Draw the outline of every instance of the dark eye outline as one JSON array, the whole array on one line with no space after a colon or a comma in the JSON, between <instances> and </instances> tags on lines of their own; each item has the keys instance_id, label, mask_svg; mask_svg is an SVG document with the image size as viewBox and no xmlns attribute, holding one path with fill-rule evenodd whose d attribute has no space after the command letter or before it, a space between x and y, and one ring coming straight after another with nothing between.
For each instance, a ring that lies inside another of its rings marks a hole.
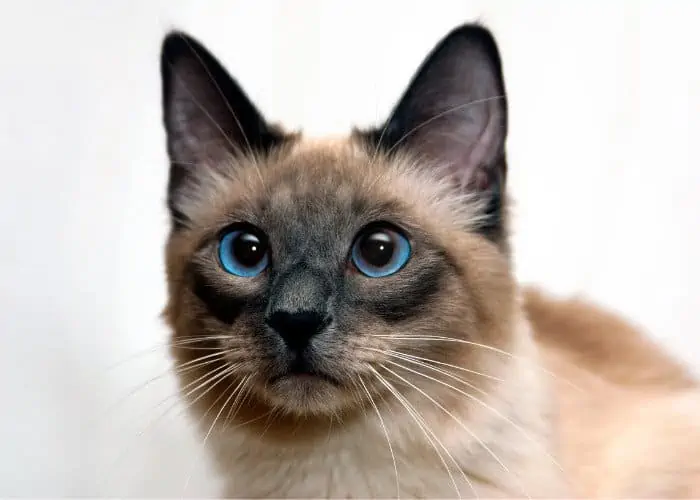
<instances>
[{"instance_id":1,"label":"dark eye outline","mask_svg":"<svg viewBox=\"0 0 700 500\"><path fill-rule=\"evenodd\" d=\"M389 223L376 223L366 226L360 231L353 242L350 254L351 262L354 268L365 276L371 278L381 278L390 276L395 274L404 268L409 261L412 255L412 247L409 239L402 230ZM395 250L389 263L379 268L368 263L362 258L360 251L360 245L364 238L379 232L384 233L390 236L394 244Z\"/></svg>"},{"instance_id":2,"label":"dark eye outline","mask_svg":"<svg viewBox=\"0 0 700 500\"><path fill-rule=\"evenodd\" d=\"M262 231L253 226L247 224L230 227L220 233L217 248L217 255L220 266L224 271L232 275L245 278L250 278L258 276L269 267L270 261L270 252L269 243L267 238ZM247 234L254 236L261 244L265 246L265 253L262 259L254 266L250 267L243 265L235 259L232 249L232 245L238 237Z\"/></svg>"}]
</instances>

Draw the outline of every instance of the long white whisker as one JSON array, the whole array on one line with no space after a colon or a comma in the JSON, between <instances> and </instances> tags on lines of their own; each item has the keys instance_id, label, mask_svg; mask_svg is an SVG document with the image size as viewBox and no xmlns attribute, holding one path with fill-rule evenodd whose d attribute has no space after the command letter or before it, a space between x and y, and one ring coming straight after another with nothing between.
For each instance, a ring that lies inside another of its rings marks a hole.
<instances>
[{"instance_id":1,"label":"long white whisker","mask_svg":"<svg viewBox=\"0 0 700 500\"><path fill-rule=\"evenodd\" d=\"M475 375L495 381L501 382L505 381L503 379L480 372L456 365L439 361L432 359L418 356L406 353L400 353L396 351L391 351L406 357L420 361L422 361L458 370L467 373Z\"/></svg>"},{"instance_id":2,"label":"long white whisker","mask_svg":"<svg viewBox=\"0 0 700 500\"><path fill-rule=\"evenodd\" d=\"M462 474L465 481L472 490L474 494L478 497L473 485L459 465L441 441L437 437L417 411L403 395L373 367L369 368L375 376L399 402L404 408L414 421L436 453L453 485L459 499L461 499L461 492L447 463L438 448L439 445Z\"/></svg>"},{"instance_id":3,"label":"long white whisker","mask_svg":"<svg viewBox=\"0 0 700 500\"><path fill-rule=\"evenodd\" d=\"M353 447L355 457L357 457L354 461L359 474L362 476L368 494L368 498L373 498L377 497L372 488L372 482L369 477L360 450L358 440L351 440L351 444ZM351 382L354 388L352 395L356 406L362 408L364 416L367 416L367 410L363 402L361 391L359 386L355 380L351 379ZM331 497L330 493L327 493L327 498ZM329 430L329 439L330 437L330 428Z\"/></svg>"},{"instance_id":4,"label":"long white whisker","mask_svg":"<svg viewBox=\"0 0 700 500\"><path fill-rule=\"evenodd\" d=\"M186 368L190 366L195 365L204 360L208 360L212 358L216 358L218 356L223 356L230 353L230 350L217 350L216 352L204 355L198 356L189 361L181 363L176 363L175 366L176 369Z\"/></svg>"},{"instance_id":5,"label":"long white whisker","mask_svg":"<svg viewBox=\"0 0 700 500\"><path fill-rule=\"evenodd\" d=\"M384 351L379 349L363 347L363 349L374 351L393 358L403 360L416 365L426 367L436 372L443 374L461 382L473 390L480 393L485 396L489 394L477 387L461 377L459 377L444 370L431 365L427 362L429 358L421 358L415 359L411 356L392 350L386 350Z\"/></svg>"},{"instance_id":6,"label":"long white whisker","mask_svg":"<svg viewBox=\"0 0 700 500\"><path fill-rule=\"evenodd\" d=\"M245 403L250 394L250 390L251 386L245 385L241 390L232 403L224 421L228 423L235 417L240 409ZM246 384L250 380L251 376L249 375L245 377Z\"/></svg>"},{"instance_id":7,"label":"long white whisker","mask_svg":"<svg viewBox=\"0 0 700 500\"><path fill-rule=\"evenodd\" d=\"M214 369L198 377L181 388L177 392L166 397L159 402L152 408L148 411L156 409L167 402L172 399L177 399L172 404L165 409L159 416L154 419L143 429L137 433L137 437L141 435L153 425L173 409L178 403L180 399L177 397L184 392L184 401L189 396L225 375L233 370L233 367L225 365ZM193 404L202 396L208 392L207 390L191 403ZM200 384L190 390L186 390L195 385Z\"/></svg>"},{"instance_id":8,"label":"long white whisker","mask_svg":"<svg viewBox=\"0 0 700 500\"><path fill-rule=\"evenodd\" d=\"M410 370L406 367L399 365L402 368L410 371L438 383L463 395L487 409L511 425L527 439L541 449L550 460L563 472L563 468L549 452L544 445L530 435L527 431L498 410L473 395L454 386L429 375L416 371ZM408 359L403 360L435 371L455 380L459 381L473 388L473 386L459 377L437 368L431 366L426 363L419 362Z\"/></svg>"},{"instance_id":9,"label":"long white whisker","mask_svg":"<svg viewBox=\"0 0 700 500\"><path fill-rule=\"evenodd\" d=\"M450 337L433 335L405 335L401 334L397 335L391 334L380 334L378 335L371 335L372 337L381 338L385 338L399 340L441 340L460 343L482 348L504 355L510 357L518 357L513 354L493 346L472 341Z\"/></svg>"},{"instance_id":10,"label":"long white whisker","mask_svg":"<svg viewBox=\"0 0 700 500\"><path fill-rule=\"evenodd\" d=\"M426 392L389 368L385 366L384 368L390 373L409 386L420 393L428 399L459 425L466 432L498 463L505 472L512 475L517 478L518 476L511 472L498 456L470 429L465 424L446 408ZM411 372L418 373L413 370L404 366L389 360L386 362ZM528 498L530 498L527 492L523 491Z\"/></svg>"},{"instance_id":11,"label":"long white whisker","mask_svg":"<svg viewBox=\"0 0 700 500\"><path fill-rule=\"evenodd\" d=\"M177 366L174 371L171 367L139 384L104 410L98 418L102 418L104 415L113 411L127 400L150 385L159 380L174 373L185 373L215 363L221 362L221 359L228 353L225 351L220 351L211 354L199 357ZM212 357L216 359L207 359Z\"/></svg>"},{"instance_id":12,"label":"long white whisker","mask_svg":"<svg viewBox=\"0 0 700 500\"><path fill-rule=\"evenodd\" d=\"M457 338L429 335L421 335L417 336L407 335L370 335L377 338L383 338L406 341L406 340L425 341L437 341L452 342L469 345L485 349L519 361L523 361L546 374L569 385L573 388L581 392L585 392L584 390L572 382L541 366L533 360L523 356L519 356L489 345Z\"/></svg>"},{"instance_id":13,"label":"long white whisker","mask_svg":"<svg viewBox=\"0 0 700 500\"><path fill-rule=\"evenodd\" d=\"M174 340L159 342L145 349L130 353L127 357L120 360L106 367L105 371L110 371L115 369L124 364L152 353L161 352L160 349L166 349L172 346L188 345L213 340L230 340L231 336L216 335L218 336L200 336L186 337Z\"/></svg>"},{"instance_id":14,"label":"long white whisker","mask_svg":"<svg viewBox=\"0 0 700 500\"><path fill-rule=\"evenodd\" d=\"M361 384L375 411L385 435L392 459L395 475L397 494L397 499L400 498L400 486L398 470L396 459L389 434L383 418L364 381L361 376L358 377Z\"/></svg>"},{"instance_id":15,"label":"long white whisker","mask_svg":"<svg viewBox=\"0 0 700 500\"><path fill-rule=\"evenodd\" d=\"M204 448L211 433L223 412L233 397L238 395L239 392L249 378L249 374L241 380L238 384L231 392L229 396L221 406L206 434L201 444L200 453ZM194 464L194 457L183 488L183 495L187 488L191 479L192 471ZM234 380L222 393L222 395L229 391L234 384ZM212 408L218 402L219 398L212 403ZM207 411L204 416L211 410L211 406Z\"/></svg>"},{"instance_id":16,"label":"long white whisker","mask_svg":"<svg viewBox=\"0 0 700 500\"><path fill-rule=\"evenodd\" d=\"M177 344L181 342L194 342L214 340L231 340L233 336L229 335L201 335L183 336L179 336L172 340L168 343Z\"/></svg>"},{"instance_id":17,"label":"long white whisker","mask_svg":"<svg viewBox=\"0 0 700 500\"><path fill-rule=\"evenodd\" d=\"M209 377L186 394L183 398L187 407L191 407L193 405L222 381L229 374L234 372L235 367L229 366L223 366L212 371L197 379L181 389L181 392L190 386L200 381L202 378ZM178 401L176 401L155 418L149 421L147 425L137 432L129 445L117 457L110 468L112 468L122 460L135 444L137 439L141 437L172 410L177 405ZM202 388L206 388L203 393L199 394L193 401L187 403L187 397ZM167 397L155 406L156 408L177 395L177 394Z\"/></svg>"},{"instance_id":18,"label":"long white whisker","mask_svg":"<svg viewBox=\"0 0 700 500\"><path fill-rule=\"evenodd\" d=\"M192 394L208 384L233 369L233 366L227 365L223 365L198 377L185 385L176 393L165 398L158 403L154 408L157 408L169 400L178 396L183 392L183 399L185 399ZM186 392L186 390L203 380L206 379L196 387Z\"/></svg>"}]
</instances>

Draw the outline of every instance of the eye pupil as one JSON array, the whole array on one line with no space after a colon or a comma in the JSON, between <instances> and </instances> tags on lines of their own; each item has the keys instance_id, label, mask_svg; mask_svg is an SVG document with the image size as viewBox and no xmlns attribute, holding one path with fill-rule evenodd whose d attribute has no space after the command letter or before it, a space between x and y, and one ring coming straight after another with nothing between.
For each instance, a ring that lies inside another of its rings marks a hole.
<instances>
[{"instance_id":1,"label":"eye pupil","mask_svg":"<svg viewBox=\"0 0 700 500\"><path fill-rule=\"evenodd\" d=\"M360 251L364 260L373 266L378 267L386 266L391 260L395 250L395 246L391 236L383 232L376 232L369 235L361 241L360 247Z\"/></svg>"},{"instance_id":2,"label":"eye pupil","mask_svg":"<svg viewBox=\"0 0 700 500\"><path fill-rule=\"evenodd\" d=\"M234 241L232 247L232 252L236 260L242 265L248 267L253 267L261 261L265 255L266 251L264 245L256 235L249 233L241 233Z\"/></svg>"}]
</instances>

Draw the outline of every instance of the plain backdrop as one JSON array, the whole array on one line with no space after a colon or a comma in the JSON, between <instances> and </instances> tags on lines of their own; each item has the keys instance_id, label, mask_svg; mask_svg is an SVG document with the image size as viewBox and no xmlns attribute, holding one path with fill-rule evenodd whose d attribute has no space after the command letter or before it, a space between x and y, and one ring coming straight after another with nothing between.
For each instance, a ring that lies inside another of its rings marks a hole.
<instances>
[{"instance_id":1,"label":"plain backdrop","mask_svg":"<svg viewBox=\"0 0 700 500\"><path fill-rule=\"evenodd\" d=\"M561 294L582 294L628 316L697 371L700 364L700 217L700 170L696 135L700 127L699 2L589 1L234 1L3 1L0 16L0 226L4 239L0 253L0 496L75 495L208 496L218 491L189 420L181 415L163 344L168 336L159 316L164 303L163 246L167 225L165 208L166 156L161 120L158 57L162 37L169 28L185 29L205 43L228 67L269 118L314 134L346 132L354 124L365 125L382 120L428 50L455 25L477 18L492 27L501 46L510 101L510 188L515 200L515 256L519 278Z\"/></svg>"}]
</instances>

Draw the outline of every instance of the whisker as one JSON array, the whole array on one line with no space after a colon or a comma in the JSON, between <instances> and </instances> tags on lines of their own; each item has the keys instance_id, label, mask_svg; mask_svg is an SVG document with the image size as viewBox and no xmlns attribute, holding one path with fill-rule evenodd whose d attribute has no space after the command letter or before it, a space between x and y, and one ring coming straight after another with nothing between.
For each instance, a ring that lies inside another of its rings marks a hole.
<instances>
[{"instance_id":1,"label":"whisker","mask_svg":"<svg viewBox=\"0 0 700 500\"><path fill-rule=\"evenodd\" d=\"M185 405L185 409L192 407L196 402L208 393L231 373L236 369L232 366L224 366L209 373L208 373L183 387L179 392L164 399L153 408L156 408L185 390L189 386L193 385L203 378L208 377L205 381L198 385L193 389L186 393L182 399ZM154 427L156 423L160 422L177 404L180 400L177 400L164 411L155 418L149 421L148 424L136 433L128 446L116 458L110 468L114 468L115 465L121 462L140 438L148 431ZM190 402L186 399L195 392L205 388L207 388L192 401Z\"/></svg>"},{"instance_id":2,"label":"whisker","mask_svg":"<svg viewBox=\"0 0 700 500\"><path fill-rule=\"evenodd\" d=\"M183 161L171 160L171 163L177 165L186 166L191 167L200 165L196 162L189 162Z\"/></svg>"},{"instance_id":3,"label":"whisker","mask_svg":"<svg viewBox=\"0 0 700 500\"><path fill-rule=\"evenodd\" d=\"M495 381L504 382L502 378L497 377L480 372L457 365L439 361L432 359L418 356L406 353L400 353L396 351L390 351L415 360L422 361L454 369L485 378Z\"/></svg>"},{"instance_id":4,"label":"whisker","mask_svg":"<svg viewBox=\"0 0 700 500\"><path fill-rule=\"evenodd\" d=\"M163 417L178 404L181 398L186 405L187 403L186 398L222 376L234 367L224 365L208 372L198 377L194 380L188 383L172 394L168 395L150 409L149 411L155 410L170 400L177 399L172 404L150 424L136 435L138 436L149 429L152 425ZM199 383L199 385L188 391L186 390ZM193 404L200 398L197 398L191 403ZM184 397L179 398L181 395ZM202 396L207 393L205 392Z\"/></svg>"},{"instance_id":5,"label":"whisker","mask_svg":"<svg viewBox=\"0 0 700 500\"><path fill-rule=\"evenodd\" d=\"M435 341L453 342L470 345L476 347L482 348L505 356L515 360L522 361L534 366L537 369L557 380L561 381L572 387L580 392L585 392L584 390L571 381L543 367L533 360L523 356L519 356L490 345L480 343L451 337L423 335L418 336L404 335L370 335L379 338L384 338L398 340Z\"/></svg>"},{"instance_id":6,"label":"whisker","mask_svg":"<svg viewBox=\"0 0 700 500\"><path fill-rule=\"evenodd\" d=\"M184 371L188 371L189 369L200 365L201 362L206 360L208 364L211 359L214 358L223 357L230 354L231 350L220 350L213 353L206 355L199 356L189 361L182 363L177 363L174 368L175 373L180 373Z\"/></svg>"},{"instance_id":7,"label":"whisker","mask_svg":"<svg viewBox=\"0 0 700 500\"><path fill-rule=\"evenodd\" d=\"M244 394L243 398L233 414L233 417L231 416L234 406L230 408L225 421L228 425L229 430L234 430L249 424L263 419L264 418L269 418L273 411L274 410L269 410L262 414L248 420L239 423L235 425L230 425L230 419L234 417L240 409L245 403L246 399L250 394L250 390L251 386L247 385L244 389L245 394ZM232 450L232 452L229 456L229 458L234 454L236 450ZM237 403L234 401L234 405Z\"/></svg>"},{"instance_id":8,"label":"whisker","mask_svg":"<svg viewBox=\"0 0 700 500\"><path fill-rule=\"evenodd\" d=\"M215 340L230 340L231 336L216 335L218 336L200 336L186 337L176 340L168 340L154 344L147 348L131 353L127 357L116 362L106 367L106 371L111 371L126 363L142 357L146 355L158 352L159 349L166 349L173 345L177 346L200 342Z\"/></svg>"},{"instance_id":9,"label":"whisker","mask_svg":"<svg viewBox=\"0 0 700 500\"><path fill-rule=\"evenodd\" d=\"M208 439L211 433L223 412L231 401L234 396L237 396L241 389L250 377L250 375L246 375L232 391L219 410L207 432L202 442L200 449L200 454L205 447ZM218 401L235 383L234 380L212 404L202 418L206 417L210 410L215 406ZM187 490L191 477L195 459L193 458L188 475L183 488L183 494Z\"/></svg>"},{"instance_id":10,"label":"whisker","mask_svg":"<svg viewBox=\"0 0 700 500\"><path fill-rule=\"evenodd\" d=\"M397 495L397 499L400 498L400 486L398 470L396 459L390 437L382 416L364 381L360 375L358 378L375 411L376 414L383 429L387 442L392 459L395 475Z\"/></svg>"},{"instance_id":11,"label":"whisker","mask_svg":"<svg viewBox=\"0 0 700 500\"><path fill-rule=\"evenodd\" d=\"M512 475L517 478L518 476L511 472L498 456L470 429L465 424L446 408L431 396L417 386L386 366L384 366L384 369L412 388L420 393L428 399L459 425L466 432L498 463L505 472ZM389 360L386 362L411 372L418 373L413 370L404 366ZM530 498L528 494L523 490L526 496Z\"/></svg>"},{"instance_id":12,"label":"whisker","mask_svg":"<svg viewBox=\"0 0 700 500\"><path fill-rule=\"evenodd\" d=\"M177 392L161 400L153 409L157 408L169 400L175 398L181 399L185 402L187 402L187 398L216 380L216 384L212 385L204 392L196 397L190 404L192 405L209 392L214 387L226 376L234 371L235 367L227 365L224 365L202 375L184 386ZM201 379L206 379L195 387L187 391L192 386L198 383ZM177 400L173 405L169 406L165 413L166 413L177 404Z\"/></svg>"},{"instance_id":13,"label":"whisker","mask_svg":"<svg viewBox=\"0 0 700 500\"><path fill-rule=\"evenodd\" d=\"M262 441L262 439L274 422L276 416L282 413L282 408L278 407L274 407L269 413L267 419L265 423L265 427L258 438Z\"/></svg>"},{"instance_id":14,"label":"whisker","mask_svg":"<svg viewBox=\"0 0 700 500\"><path fill-rule=\"evenodd\" d=\"M541 449L554 465L564 472L563 468L549 452L546 447L523 428L517 424L497 409L489 405L475 396L454 386L429 375L415 371L409 369L400 365L396 365L402 368L417 374L453 390L469 398L490 411L511 425L523 435L529 441ZM414 361L405 358L404 360L435 371L453 379L457 380L475 389L471 384L458 377L443 370L438 369L427 364ZM489 396L483 391L479 391L484 395Z\"/></svg>"},{"instance_id":15,"label":"whisker","mask_svg":"<svg viewBox=\"0 0 700 500\"><path fill-rule=\"evenodd\" d=\"M430 365L427 361L433 361L428 358L421 358L415 359L411 356L406 354L391 350L384 351L379 349L373 348L363 347L363 349L374 351L394 358L403 360L416 365L426 367L432 370L450 377L461 382L475 391L480 393L485 396L489 394L463 378L450 373L445 370Z\"/></svg>"},{"instance_id":16,"label":"whisker","mask_svg":"<svg viewBox=\"0 0 700 500\"><path fill-rule=\"evenodd\" d=\"M200 342L204 341L219 340L231 340L233 336L227 335L203 335L199 336L186 336L178 337L170 341L170 343L175 345Z\"/></svg>"},{"instance_id":17,"label":"whisker","mask_svg":"<svg viewBox=\"0 0 700 500\"><path fill-rule=\"evenodd\" d=\"M450 479L457 494L457 497L461 499L461 492L447 463L437 447L438 444L448 456L448 457L461 473L465 481L472 490L474 494L478 497L475 488L462 469L444 445L430 428L420 414L400 392L397 388L382 376L377 370L370 366L369 368L380 383L386 387L390 394L394 396L404 408L414 421L436 453Z\"/></svg>"},{"instance_id":18,"label":"whisker","mask_svg":"<svg viewBox=\"0 0 700 500\"><path fill-rule=\"evenodd\" d=\"M252 376L248 374L245 378L246 383L234 400L225 418L224 422L228 424L237 414L240 409L245 403L247 399L250 395L251 386L247 385L247 381L248 382ZM241 398L239 402L239 397Z\"/></svg>"},{"instance_id":19,"label":"whisker","mask_svg":"<svg viewBox=\"0 0 700 500\"><path fill-rule=\"evenodd\" d=\"M216 383L212 385L204 392L196 397L196 399L191 402L192 405L217 385L222 380L227 376L235 372L236 366L230 366L224 365L222 370L216 369L213 371L218 373L188 392L181 397L186 401L188 397L204 386L205 386L212 382L216 381ZM184 392L184 391L190 384L184 386L180 392Z\"/></svg>"},{"instance_id":20,"label":"whisker","mask_svg":"<svg viewBox=\"0 0 700 500\"><path fill-rule=\"evenodd\" d=\"M167 369L139 384L100 413L100 415L96 418L100 419L114 410L136 394L160 379L173 374L182 374L212 364L220 362L223 357L227 354L227 351L217 351L217 352L199 357L177 366L173 370L173 367L168 367ZM213 357L216 359L208 359Z\"/></svg>"},{"instance_id":21,"label":"whisker","mask_svg":"<svg viewBox=\"0 0 700 500\"><path fill-rule=\"evenodd\" d=\"M493 346L468 340L451 337L431 335L405 335L401 334L397 335L391 334L373 334L372 337L381 338L386 338L398 340L440 340L456 342L486 349L504 355L511 357L516 357L518 356Z\"/></svg>"},{"instance_id":22,"label":"whisker","mask_svg":"<svg viewBox=\"0 0 700 500\"><path fill-rule=\"evenodd\" d=\"M242 427L246 425L263 419L264 418L269 417L273 410L269 410L263 414L245 421L230 427L231 430L236 429Z\"/></svg>"},{"instance_id":23,"label":"whisker","mask_svg":"<svg viewBox=\"0 0 700 500\"><path fill-rule=\"evenodd\" d=\"M179 345L175 344L175 347L177 347L177 349L185 350L200 351L211 351L219 349L219 347L211 346L203 347L199 347L190 345L191 343L189 344L183 344Z\"/></svg>"},{"instance_id":24,"label":"whisker","mask_svg":"<svg viewBox=\"0 0 700 500\"><path fill-rule=\"evenodd\" d=\"M474 375L492 380L496 382L504 382L503 378L496 377L461 366L432 359L414 355L389 349L388 350L378 349L375 347L367 347L361 346L359 348L385 354L390 354L417 361L422 361L426 363L433 364L450 368ZM462 379L459 379L468 384L475 390L480 391L480 389Z\"/></svg>"},{"instance_id":25,"label":"whisker","mask_svg":"<svg viewBox=\"0 0 700 500\"><path fill-rule=\"evenodd\" d=\"M358 472L358 474L362 476L366 489L368 493L367 498L375 498L378 496L373 492L372 483L368 474L364 463L362 459L362 454L357 440L351 440L351 444L355 453L354 456L355 460L353 461ZM353 378L350 381L354 389L352 392L352 396L356 406L362 409L363 416L367 418L367 409L364 403L359 385ZM330 498L332 494L328 493L325 497ZM329 440L330 438L330 426L329 428Z\"/></svg>"}]
</instances>

